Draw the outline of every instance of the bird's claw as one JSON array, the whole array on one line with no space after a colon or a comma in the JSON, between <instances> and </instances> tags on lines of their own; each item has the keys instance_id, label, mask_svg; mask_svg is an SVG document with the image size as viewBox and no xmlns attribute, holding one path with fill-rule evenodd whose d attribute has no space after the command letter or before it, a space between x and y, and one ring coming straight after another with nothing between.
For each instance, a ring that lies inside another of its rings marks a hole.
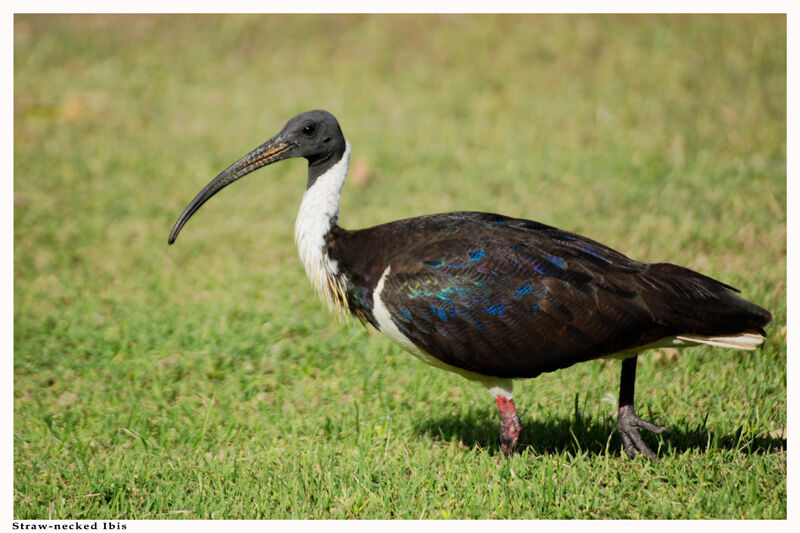
<instances>
[{"instance_id":1,"label":"bird's claw","mask_svg":"<svg viewBox=\"0 0 800 533\"><path fill-rule=\"evenodd\" d=\"M632 405L626 405L619 408L618 414L617 427L623 442L623 449L630 458L634 458L638 453L652 460L657 460L657 456L643 441L639 433L638 429L645 429L654 433L659 434L668 430L665 427L656 425L650 422L643 420L637 416Z\"/></svg>"}]
</instances>

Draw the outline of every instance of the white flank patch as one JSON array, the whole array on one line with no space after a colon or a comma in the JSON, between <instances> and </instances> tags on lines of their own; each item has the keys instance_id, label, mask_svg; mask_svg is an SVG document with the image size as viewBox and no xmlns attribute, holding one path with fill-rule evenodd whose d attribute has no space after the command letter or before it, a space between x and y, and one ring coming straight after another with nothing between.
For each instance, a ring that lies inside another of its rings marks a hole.
<instances>
[{"instance_id":1,"label":"white flank patch","mask_svg":"<svg viewBox=\"0 0 800 533\"><path fill-rule=\"evenodd\" d=\"M481 375L461 369L445 363L417 347L411 340L402 333L393 321L390 313L381 298L385 280L389 274L391 267L387 267L380 279L373 293L373 315L379 326L379 330L402 348L426 363L436 367L456 373L470 380L479 382L486 386L495 397L500 396L511 400L513 389L513 383L512 379Z\"/></svg>"},{"instance_id":2,"label":"white flank patch","mask_svg":"<svg viewBox=\"0 0 800 533\"><path fill-rule=\"evenodd\" d=\"M304 265L307 275L312 282L316 291L334 313L347 316L347 304L345 288L336 261L332 260L324 251L325 237L337 220L341 190L344 184L349 164L350 144L345 139L345 151L340 161L318 178L312 187L305 191L295 225L295 239L300 257Z\"/></svg>"}]
</instances>

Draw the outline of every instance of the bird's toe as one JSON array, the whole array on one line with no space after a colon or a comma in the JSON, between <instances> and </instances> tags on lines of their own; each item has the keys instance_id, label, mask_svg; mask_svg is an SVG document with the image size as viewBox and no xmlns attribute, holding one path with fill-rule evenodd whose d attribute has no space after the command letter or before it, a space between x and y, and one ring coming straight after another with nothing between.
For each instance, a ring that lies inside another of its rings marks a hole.
<instances>
[{"instance_id":1,"label":"bird's toe","mask_svg":"<svg viewBox=\"0 0 800 533\"><path fill-rule=\"evenodd\" d=\"M623 442L623 449L629 457L634 458L638 455L642 455L652 460L657 460L657 455L644 443L638 429L645 429L654 433L659 434L663 433L667 431L666 427L656 425L640 418L636 415L633 406L627 405L619 408L617 427Z\"/></svg>"}]
</instances>

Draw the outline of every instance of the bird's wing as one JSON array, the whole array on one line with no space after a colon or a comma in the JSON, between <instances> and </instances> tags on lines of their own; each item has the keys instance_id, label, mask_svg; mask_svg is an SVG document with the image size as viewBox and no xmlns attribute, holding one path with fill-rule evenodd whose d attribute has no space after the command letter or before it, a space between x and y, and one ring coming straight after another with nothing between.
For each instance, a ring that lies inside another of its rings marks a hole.
<instances>
[{"instance_id":1,"label":"bird's wing","mask_svg":"<svg viewBox=\"0 0 800 533\"><path fill-rule=\"evenodd\" d=\"M630 282L648 265L633 261L609 248L583 237L544 226L525 228L531 222L505 218L453 231L398 253L391 261L392 269L385 281L380 297L400 331L425 351L450 365L477 373L502 377L529 377L642 344L654 326L652 314L641 297L640 288Z\"/></svg>"}]
</instances>

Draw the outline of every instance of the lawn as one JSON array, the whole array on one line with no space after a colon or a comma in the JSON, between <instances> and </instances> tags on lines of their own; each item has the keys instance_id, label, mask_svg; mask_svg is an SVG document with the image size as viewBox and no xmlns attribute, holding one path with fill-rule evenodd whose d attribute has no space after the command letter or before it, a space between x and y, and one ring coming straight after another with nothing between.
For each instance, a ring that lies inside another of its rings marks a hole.
<instances>
[{"instance_id":1,"label":"lawn","mask_svg":"<svg viewBox=\"0 0 800 533\"><path fill-rule=\"evenodd\" d=\"M786 18L778 16L16 16L14 35L14 517L20 519L347 518L786 518ZM519 452L505 462L498 446L499 417L490 394L461 377L425 366L377 333L354 322L337 322L313 293L293 246L293 223L306 181L305 161L295 160L263 169L215 197L190 221L173 247L166 246L170 227L188 202L218 172L275 133L295 112L325 108L337 115L357 161L371 179L345 185L339 222L348 229L447 210L480 210L533 219L590 236L638 259L683 264L733 285L774 314L765 344L754 353L699 347L681 353L649 352L640 357L636 398L640 414L669 428L669 434L647 437L661 461L627 460L614 429L619 362L593 361L516 384L515 399L525 426Z\"/></svg>"}]
</instances>

